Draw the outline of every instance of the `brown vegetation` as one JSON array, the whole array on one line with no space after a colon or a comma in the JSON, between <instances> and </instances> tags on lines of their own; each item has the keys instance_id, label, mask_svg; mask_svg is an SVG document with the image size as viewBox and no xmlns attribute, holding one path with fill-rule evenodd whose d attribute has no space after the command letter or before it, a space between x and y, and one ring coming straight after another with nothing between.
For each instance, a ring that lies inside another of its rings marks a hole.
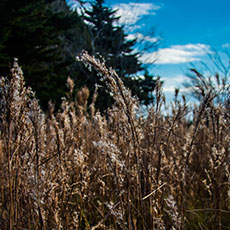
<instances>
[{"instance_id":1,"label":"brown vegetation","mask_svg":"<svg viewBox=\"0 0 230 230\"><path fill-rule=\"evenodd\" d=\"M193 113L193 122L189 123L187 119L189 108L185 102L173 101L170 116L164 116L161 109L164 102L159 81L156 91L156 104L149 110L146 118L137 115L139 105L113 70L108 70L104 64L84 53L80 58L84 63L93 67L102 75L116 103L104 116L94 109L97 91L91 105L87 106L88 90L84 87L74 100L72 93L75 84L68 78L69 93L62 103L62 109L55 114L51 103L48 114L44 114L40 108L34 94L29 88L25 88L22 72L16 63L12 71L12 77L10 81L2 77L0 84L1 101L0 106L1 117L0 146L0 229L147 229L230 229L230 206L229 202L230 190L230 166L229 162L230 124L229 108L224 103L216 105L213 101L216 95L208 91L199 107L190 108Z\"/></svg>"}]
</instances>

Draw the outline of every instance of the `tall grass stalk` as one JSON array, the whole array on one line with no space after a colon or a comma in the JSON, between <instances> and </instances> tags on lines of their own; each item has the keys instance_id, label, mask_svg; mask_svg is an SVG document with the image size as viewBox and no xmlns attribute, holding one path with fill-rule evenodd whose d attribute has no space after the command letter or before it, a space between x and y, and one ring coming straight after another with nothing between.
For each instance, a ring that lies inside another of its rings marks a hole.
<instances>
[{"instance_id":1,"label":"tall grass stalk","mask_svg":"<svg viewBox=\"0 0 230 230\"><path fill-rule=\"evenodd\" d=\"M40 108L36 96L30 88L25 87L23 74L16 61L12 70L11 79L1 78L0 85L0 127L0 229L93 229L158 229L229 229L230 171L229 163L230 123L228 98L220 103L215 103L216 93L210 89L199 106L188 107L185 97L181 102L177 96L171 104L170 114L166 115L162 110L165 101L160 82L157 85L155 93L156 103L148 112L147 117L141 117L138 113L139 103L126 88L113 69L108 69L104 63L84 53L78 58L86 65L95 69L102 75L108 90L114 98L115 104L103 115L94 107L97 97L97 90L95 90L92 103L88 104L89 90L84 87L74 96L74 82L68 78L67 85L70 91L63 100L60 111L54 113L54 105L49 104L49 111L45 114ZM193 113L193 121L188 120L188 111Z\"/></svg>"}]
</instances>

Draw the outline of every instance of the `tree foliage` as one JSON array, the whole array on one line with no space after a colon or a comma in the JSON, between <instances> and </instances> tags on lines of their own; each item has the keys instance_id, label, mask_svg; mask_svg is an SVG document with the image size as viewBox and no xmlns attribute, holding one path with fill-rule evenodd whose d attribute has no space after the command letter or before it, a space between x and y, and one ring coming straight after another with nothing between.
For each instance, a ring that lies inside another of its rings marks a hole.
<instances>
[{"instance_id":1,"label":"tree foliage","mask_svg":"<svg viewBox=\"0 0 230 230\"><path fill-rule=\"evenodd\" d=\"M10 0L1 2L0 12L1 16L0 21L1 30L0 39L0 75L8 75L9 71L9 67L15 58L18 58L19 63L22 67L24 72L27 85L31 86L35 90L42 106L46 107L48 100L52 100L58 104L61 98L61 97L65 95L65 85L68 74L68 66L75 61L68 56L63 42L72 28L76 25L80 27L78 18L70 10L66 13L63 9L58 10L54 10L52 4L56 1L46 1L42 0L30 1L25 0L21 1Z\"/></svg>"},{"instance_id":2,"label":"tree foliage","mask_svg":"<svg viewBox=\"0 0 230 230\"><path fill-rule=\"evenodd\" d=\"M66 80L68 76L74 79L77 90L84 86L89 87L92 96L96 84L100 82L95 73L91 73L81 64L76 62L75 58L82 50L86 50L95 56L103 56L107 66L111 66L118 74L122 79L127 87L131 89L132 93L138 97L142 103L147 104L154 102L151 93L155 86L155 81L142 66L142 64L139 60L139 54L134 52L133 48L135 44L135 40L127 41L123 27L118 25L118 19L115 15L115 11L103 5L104 0L98 0L92 4L92 10L88 10L81 16L75 11L71 11L64 0L23 0L19 1L13 0L3 0L0 4L0 24L1 28L0 35L0 75L10 77L9 70L15 58L17 58L19 63L22 67L27 85L32 87L40 101L43 108L47 108L47 103L50 99L58 105L65 94L66 90ZM97 102L97 107L103 110L112 105L112 101L102 90ZM137 77L141 72L146 73L143 78Z\"/></svg>"},{"instance_id":3,"label":"tree foliage","mask_svg":"<svg viewBox=\"0 0 230 230\"><path fill-rule=\"evenodd\" d=\"M116 11L104 6L104 0L97 0L91 4L91 9L85 11L84 17L89 27L89 30L92 38L91 41L91 54L97 57L102 57L105 61L107 66L111 67L117 72L119 76L123 81L126 86L132 91L133 95L137 96L141 102L147 105L153 103L153 97L151 93L154 90L156 82L153 77L149 75L147 71L139 60L140 53L134 51L134 47L136 43L136 40L128 40L123 27L118 23L119 17L116 16ZM102 95L106 100L101 99L101 106L107 106L112 105L108 95ZM99 79L95 79L98 84ZM139 77L141 73L143 76ZM103 90L101 93L105 94ZM100 103L100 97L98 101ZM144 75L142 74L144 71Z\"/></svg>"}]
</instances>

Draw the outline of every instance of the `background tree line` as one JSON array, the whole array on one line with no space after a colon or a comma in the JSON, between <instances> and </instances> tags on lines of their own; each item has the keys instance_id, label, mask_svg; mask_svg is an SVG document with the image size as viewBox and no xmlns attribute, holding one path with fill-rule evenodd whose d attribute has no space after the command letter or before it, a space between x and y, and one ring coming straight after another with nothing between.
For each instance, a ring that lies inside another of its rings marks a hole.
<instances>
[{"instance_id":1,"label":"background tree line","mask_svg":"<svg viewBox=\"0 0 230 230\"><path fill-rule=\"evenodd\" d=\"M10 77L10 70L15 58L17 58L20 66L22 67L27 85L32 87L36 94L42 106L45 110L50 99L58 106L62 98L66 92L66 81L68 76L75 80L76 92L83 86L88 86L92 96L96 84L102 85L100 78L95 72L91 72L76 60L76 55L83 50L87 50L90 54L99 58L103 57L107 66L114 68L126 85L139 99L141 103L148 105L152 103L154 99L152 95L156 81L143 66L138 57L141 55L133 50L137 40L126 40L127 35L124 31L124 28L116 23L119 19L116 15L115 11L105 6L103 0L91 1L91 9L86 11L81 15L76 11L71 10L68 6L65 0L24 0L19 1L13 0L2 0L0 3L0 12L1 16L0 21L0 75ZM96 104L97 108L103 110L112 105L113 101L104 91L99 89L99 94ZM142 73L144 77L138 77L138 73Z\"/></svg>"}]
</instances>

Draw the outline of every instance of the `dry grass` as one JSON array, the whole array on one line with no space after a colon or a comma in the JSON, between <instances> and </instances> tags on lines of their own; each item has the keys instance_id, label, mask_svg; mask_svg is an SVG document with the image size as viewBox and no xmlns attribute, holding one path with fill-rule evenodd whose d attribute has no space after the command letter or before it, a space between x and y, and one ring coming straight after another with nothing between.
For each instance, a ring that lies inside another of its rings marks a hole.
<instances>
[{"instance_id":1,"label":"dry grass","mask_svg":"<svg viewBox=\"0 0 230 230\"><path fill-rule=\"evenodd\" d=\"M12 71L11 81L2 78L0 84L1 103L0 162L0 229L146 229L230 229L230 206L229 202L230 186L229 148L230 138L229 107L224 103L216 105L212 102L216 95L211 92L207 93L199 107L191 108L194 119L191 125L186 118L189 109L186 103L175 100L172 104L171 114L165 117L162 112L163 98L160 82L156 90L156 105L149 110L147 119L136 115L139 105L113 70L109 70L102 63L85 53L79 59L94 68L101 74L115 100L115 105L104 116L95 110L94 105L97 95L96 91L92 104L87 106L88 90L84 87L74 100L72 93L75 84L68 78L69 95L63 100L61 110L55 114L51 103L47 115L42 112L33 92L25 87L22 72L16 63Z\"/></svg>"}]
</instances>

